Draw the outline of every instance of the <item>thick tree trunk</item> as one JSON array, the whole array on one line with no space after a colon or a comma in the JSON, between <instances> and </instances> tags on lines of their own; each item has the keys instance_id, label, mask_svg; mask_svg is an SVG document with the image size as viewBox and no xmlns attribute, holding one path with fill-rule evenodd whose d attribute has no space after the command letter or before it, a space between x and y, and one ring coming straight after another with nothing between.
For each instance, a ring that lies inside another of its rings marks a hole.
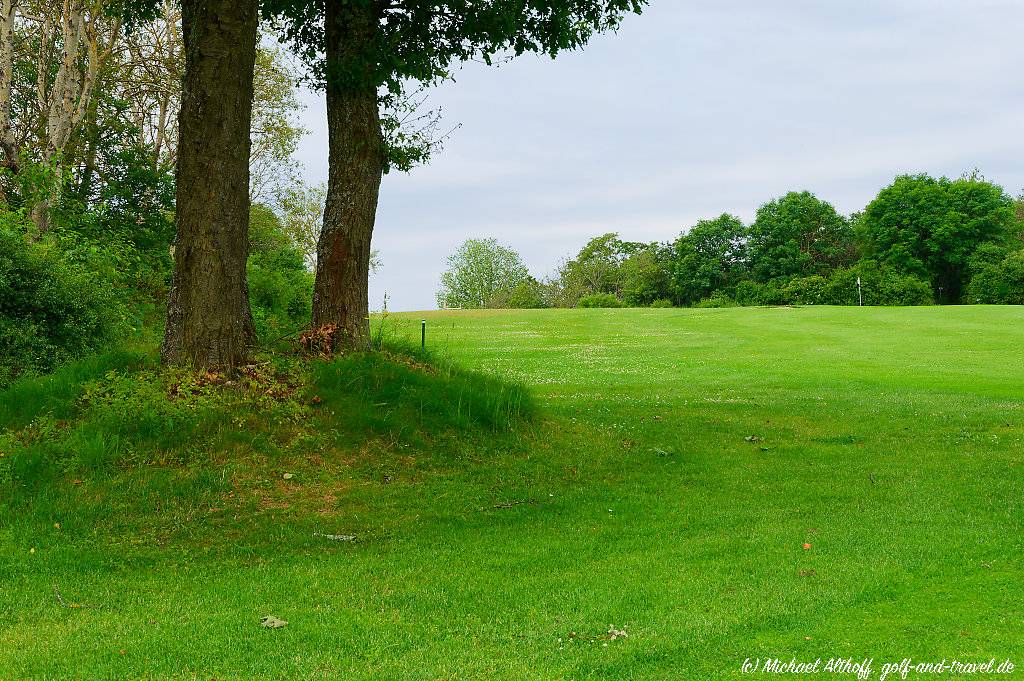
<instances>
[{"instance_id":1,"label":"thick tree trunk","mask_svg":"<svg viewBox=\"0 0 1024 681\"><path fill-rule=\"evenodd\" d=\"M317 263L313 302L313 326L337 325L335 344L340 349L366 349L369 344L368 279L372 237L385 158L376 86L371 78L352 74L359 50L373 37L378 21L373 2L364 7L328 0L326 19L326 52L328 67L326 90L329 141L329 177L324 222L317 249Z\"/></svg>"},{"instance_id":2,"label":"thick tree trunk","mask_svg":"<svg viewBox=\"0 0 1024 681\"><path fill-rule=\"evenodd\" d=\"M183 0L182 19L186 61L179 124L180 136L177 171L175 267L168 305L166 330L161 352L164 363L231 368L243 360L254 338L246 274L248 252L250 132L258 19L258 0Z\"/></svg>"}]
</instances>

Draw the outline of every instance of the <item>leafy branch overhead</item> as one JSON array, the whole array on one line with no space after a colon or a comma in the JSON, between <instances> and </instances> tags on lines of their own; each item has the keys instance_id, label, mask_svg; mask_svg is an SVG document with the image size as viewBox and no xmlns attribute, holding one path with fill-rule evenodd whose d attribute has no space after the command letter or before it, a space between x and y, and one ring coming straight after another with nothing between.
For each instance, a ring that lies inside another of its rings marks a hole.
<instances>
[{"instance_id":1,"label":"leafy branch overhead","mask_svg":"<svg viewBox=\"0 0 1024 681\"><path fill-rule=\"evenodd\" d=\"M322 47L326 40L324 26L325 2L297 0L267 0L263 5L264 16L275 23L283 39L289 42L311 67L320 82L335 81L352 88L381 87L392 93L403 92L410 81L431 84L448 77L453 64L478 59L489 64L503 54L518 56L530 52L555 56L560 52L581 48L595 33L617 29L625 13L641 13L648 0L495 0L488 2L473 0L434 2L426 0L354 0L344 3L349 14L369 12L375 24L371 39L336 60L325 59Z\"/></svg>"},{"instance_id":2,"label":"leafy branch overhead","mask_svg":"<svg viewBox=\"0 0 1024 681\"><path fill-rule=\"evenodd\" d=\"M352 0L341 9L342 33L366 22L359 40L344 40L344 47L335 54L324 48L330 42L325 30L326 6L321 2L301 2L294 0L269 0L262 5L264 14L280 35L309 66L312 82L320 87L336 87L346 91L377 90L385 154L385 172L391 169L406 171L429 160L440 149L450 132L440 130L440 111L424 108L423 88L451 78L453 65L474 59L491 64L497 59L532 52L556 56L559 52L581 48L594 33L617 28L625 12L640 12L647 0L580 0L556 3L535 1L459 2L444 3L411 1Z\"/></svg>"}]
</instances>

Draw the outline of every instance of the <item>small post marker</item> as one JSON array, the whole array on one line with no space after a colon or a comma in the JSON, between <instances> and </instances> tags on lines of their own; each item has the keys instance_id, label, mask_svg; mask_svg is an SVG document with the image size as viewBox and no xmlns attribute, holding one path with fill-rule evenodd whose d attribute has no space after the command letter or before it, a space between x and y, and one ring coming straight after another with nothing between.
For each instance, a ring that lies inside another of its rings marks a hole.
<instances>
[{"instance_id":1,"label":"small post marker","mask_svg":"<svg viewBox=\"0 0 1024 681\"><path fill-rule=\"evenodd\" d=\"M859 299L859 306L863 306L862 283L859 274L857 278L857 283Z\"/></svg>"},{"instance_id":2,"label":"small post marker","mask_svg":"<svg viewBox=\"0 0 1024 681\"><path fill-rule=\"evenodd\" d=\"M425 351L426 324L426 320L424 318L421 322L421 350Z\"/></svg>"}]
</instances>

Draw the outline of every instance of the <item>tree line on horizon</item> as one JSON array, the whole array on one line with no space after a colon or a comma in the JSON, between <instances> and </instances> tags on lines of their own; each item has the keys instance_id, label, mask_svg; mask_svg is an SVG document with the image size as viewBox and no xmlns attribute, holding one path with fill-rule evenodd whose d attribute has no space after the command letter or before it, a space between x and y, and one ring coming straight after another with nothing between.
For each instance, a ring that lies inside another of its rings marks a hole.
<instances>
[{"instance_id":1,"label":"tree line on horizon","mask_svg":"<svg viewBox=\"0 0 1024 681\"><path fill-rule=\"evenodd\" d=\"M701 307L802 304L857 305L1024 304L1024 197L1015 199L976 172L954 180L922 174L899 176L861 211L847 217L809 191L792 192L762 205L749 225L730 213L700 221L669 242L631 242L612 232L592 238L575 256L564 260L553 275L542 279L532 276L517 253L492 239L468 239L450 258L436 299L441 308L644 307L696 306Z\"/></svg>"}]
</instances>

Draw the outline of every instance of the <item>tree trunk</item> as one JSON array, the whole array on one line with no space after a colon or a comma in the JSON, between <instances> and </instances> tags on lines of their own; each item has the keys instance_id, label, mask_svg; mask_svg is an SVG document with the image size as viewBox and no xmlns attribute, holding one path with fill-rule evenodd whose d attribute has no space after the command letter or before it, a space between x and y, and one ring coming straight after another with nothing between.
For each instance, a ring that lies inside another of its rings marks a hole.
<instances>
[{"instance_id":1,"label":"tree trunk","mask_svg":"<svg viewBox=\"0 0 1024 681\"><path fill-rule=\"evenodd\" d=\"M368 287L372 235L385 159L376 85L371 77L357 74L359 50L374 36L378 21L374 2L364 6L328 1L326 17L326 53L328 66L326 92L329 142L329 177L323 228L317 246L317 263L313 302L313 327L336 324L335 346L344 349L365 349L369 346Z\"/></svg>"},{"instance_id":2,"label":"tree trunk","mask_svg":"<svg viewBox=\"0 0 1024 681\"><path fill-rule=\"evenodd\" d=\"M17 6L16 0L0 0L0 155L0 168L9 168L16 173L18 168L17 161L17 151L13 143L11 127L11 98L13 79L13 56L14 24ZM2 185L0 185L0 205L7 203L7 198Z\"/></svg>"},{"instance_id":3,"label":"tree trunk","mask_svg":"<svg viewBox=\"0 0 1024 681\"><path fill-rule=\"evenodd\" d=\"M34 225L35 231L29 238L33 240L37 240L47 233L49 228L49 217L50 203L48 200L42 199L33 204L30 213L31 220Z\"/></svg>"},{"instance_id":4,"label":"tree trunk","mask_svg":"<svg viewBox=\"0 0 1024 681\"><path fill-rule=\"evenodd\" d=\"M90 104L83 127L86 132L85 151L78 190L78 194L83 202L88 202L94 185L99 144L101 133L97 128L98 110L98 104L94 98Z\"/></svg>"},{"instance_id":5,"label":"tree trunk","mask_svg":"<svg viewBox=\"0 0 1024 681\"><path fill-rule=\"evenodd\" d=\"M243 360L255 336L249 304L246 268L248 254L250 133L259 0L183 0L182 19L186 61L179 124L180 135L177 171L175 266L168 304L166 331L160 355L165 363L231 369Z\"/></svg>"}]
</instances>

